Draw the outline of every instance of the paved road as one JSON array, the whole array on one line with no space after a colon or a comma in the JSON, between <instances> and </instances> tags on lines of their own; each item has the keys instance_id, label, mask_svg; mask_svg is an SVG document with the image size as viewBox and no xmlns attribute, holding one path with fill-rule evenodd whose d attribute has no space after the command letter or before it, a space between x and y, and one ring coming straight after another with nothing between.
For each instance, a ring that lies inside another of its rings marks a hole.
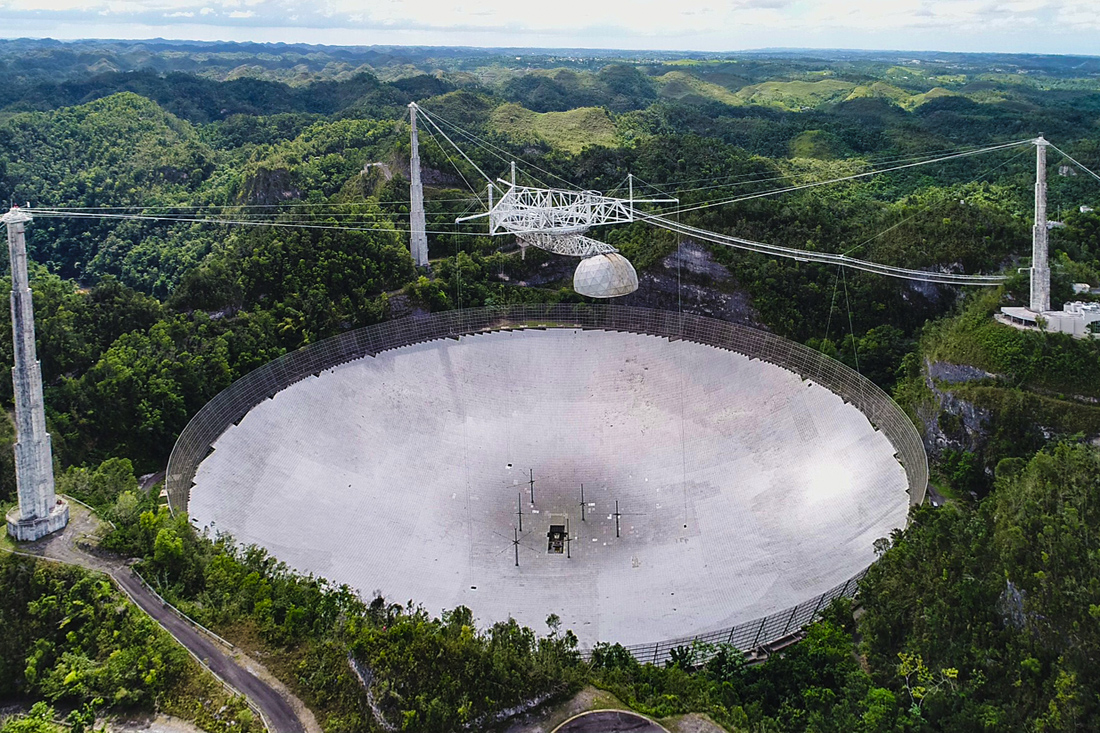
<instances>
[{"instance_id":1,"label":"paved road","mask_svg":"<svg viewBox=\"0 0 1100 733\"><path fill-rule=\"evenodd\" d=\"M81 550L77 542L82 537L95 531L99 521L91 512L75 503L71 503L71 519L67 529L36 542L21 546L20 551L107 573L126 590L139 607L153 618L181 644L190 651L219 676L251 701L266 717L272 733L305 733L306 728L291 706L274 688L239 665L214 641L177 616L171 608L166 606L135 577L127 566L117 560L90 554Z\"/></svg>"},{"instance_id":2,"label":"paved road","mask_svg":"<svg viewBox=\"0 0 1100 733\"><path fill-rule=\"evenodd\" d=\"M625 711L613 710L609 711L596 711L582 714L567 721L556 729L553 733L668 733L666 729L639 715Z\"/></svg>"},{"instance_id":3,"label":"paved road","mask_svg":"<svg viewBox=\"0 0 1100 733\"><path fill-rule=\"evenodd\" d=\"M139 606L220 677L251 700L263 713L271 727L271 733L304 733L305 729L290 704L269 685L241 667L224 652L218 644L183 620L153 596L138 579L127 570L121 570L110 574L125 589Z\"/></svg>"}]
</instances>

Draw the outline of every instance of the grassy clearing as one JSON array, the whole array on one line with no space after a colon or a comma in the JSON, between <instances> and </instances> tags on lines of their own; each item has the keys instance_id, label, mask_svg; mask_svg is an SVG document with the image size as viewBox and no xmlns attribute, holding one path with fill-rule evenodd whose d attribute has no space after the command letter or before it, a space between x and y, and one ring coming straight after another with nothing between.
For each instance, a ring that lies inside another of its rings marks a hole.
<instances>
[{"instance_id":1,"label":"grassy clearing","mask_svg":"<svg viewBox=\"0 0 1100 733\"><path fill-rule=\"evenodd\" d=\"M553 146L574 154L591 145L613 147L618 144L615 126L606 110L593 107L584 107L562 112L538 113L512 103L497 107L491 114L490 127L521 141L545 141Z\"/></svg>"},{"instance_id":2,"label":"grassy clearing","mask_svg":"<svg viewBox=\"0 0 1100 733\"><path fill-rule=\"evenodd\" d=\"M912 97L910 93L893 85L883 82L874 82L873 84L867 85L856 86L844 100L848 101L861 98L884 98L900 105L907 103Z\"/></svg>"},{"instance_id":3,"label":"grassy clearing","mask_svg":"<svg viewBox=\"0 0 1100 733\"><path fill-rule=\"evenodd\" d=\"M841 101L848 97L856 87L854 83L831 79L824 79L814 82L799 81L779 82L766 82L746 87L738 91L736 96L744 103L775 107L795 111L807 108L814 108L826 103Z\"/></svg>"},{"instance_id":4,"label":"grassy clearing","mask_svg":"<svg viewBox=\"0 0 1100 733\"><path fill-rule=\"evenodd\" d=\"M851 151L836 135L822 130L809 130L801 133L791 140L789 146L791 158L810 158L824 160L832 160L849 157Z\"/></svg>"},{"instance_id":5,"label":"grassy clearing","mask_svg":"<svg viewBox=\"0 0 1100 733\"><path fill-rule=\"evenodd\" d=\"M722 86L702 80L685 72L677 71L672 71L654 79L658 85L661 98L680 101L705 100L712 100L735 106L739 106L745 103L740 97Z\"/></svg>"},{"instance_id":6,"label":"grassy clearing","mask_svg":"<svg viewBox=\"0 0 1100 733\"><path fill-rule=\"evenodd\" d=\"M906 108L911 109L918 107L927 102L944 97L965 96L942 87L934 87L927 92L912 96L905 104Z\"/></svg>"}]
</instances>

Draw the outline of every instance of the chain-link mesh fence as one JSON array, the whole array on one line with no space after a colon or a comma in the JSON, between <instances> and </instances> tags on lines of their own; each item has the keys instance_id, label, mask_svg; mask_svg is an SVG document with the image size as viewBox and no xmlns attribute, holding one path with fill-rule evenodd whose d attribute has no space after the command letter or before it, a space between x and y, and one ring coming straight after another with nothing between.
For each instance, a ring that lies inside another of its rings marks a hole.
<instances>
[{"instance_id":1,"label":"chain-link mesh fence","mask_svg":"<svg viewBox=\"0 0 1100 733\"><path fill-rule=\"evenodd\" d=\"M671 659L673 651L679 648L690 649L697 644L713 645L728 644L744 651L756 650L788 637L813 622L821 611L828 607L834 599L854 596L859 582L868 571L862 570L850 579L818 596L802 602L794 607L728 628L670 640L627 646L626 650L640 662L660 665Z\"/></svg>"},{"instance_id":2,"label":"chain-link mesh fence","mask_svg":"<svg viewBox=\"0 0 1100 733\"><path fill-rule=\"evenodd\" d=\"M782 367L825 387L855 406L889 439L907 476L910 503L916 505L924 501L928 477L927 457L918 432L906 414L879 387L845 365L810 348L751 327L700 316L669 311L605 304L525 304L451 311L394 320L344 333L285 355L249 373L218 394L196 414L180 434L169 459L165 485L171 510L186 511L196 470L228 426L238 423L253 407L300 380L347 362L413 344L504 329L561 327L629 332L686 340L731 351ZM809 623L833 598L852 594L861 574L828 592L788 610L732 628L688 638L629 647L640 660L660 662L668 658L671 650L698 640L704 642L727 642L744 649L754 648L783 637Z\"/></svg>"}]
</instances>

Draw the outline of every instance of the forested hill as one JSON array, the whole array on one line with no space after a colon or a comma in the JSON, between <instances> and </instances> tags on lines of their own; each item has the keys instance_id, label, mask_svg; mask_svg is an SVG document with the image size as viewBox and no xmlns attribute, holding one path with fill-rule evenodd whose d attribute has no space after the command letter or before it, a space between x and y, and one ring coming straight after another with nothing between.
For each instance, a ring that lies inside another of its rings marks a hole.
<instances>
[{"instance_id":1,"label":"forested hill","mask_svg":"<svg viewBox=\"0 0 1100 733\"><path fill-rule=\"evenodd\" d=\"M1094 438L1100 435L1099 342L1014 330L991 320L997 307L1025 302L1035 158L1030 145L778 195L755 195L1043 134L1087 166L1100 171L1100 64L1093 58L835 52L686 55L617 52L370 48L0 40L0 59L10 80L0 92L0 191L42 210L28 226L38 342L60 489L94 505L117 524L104 546L142 561L162 592L218 631L259 652L331 730L379 730L347 660L350 655L375 669L380 709L411 731L451 731L537 695L562 696L591 681L654 716L705 711L730 731L1079 731L1096 729L1098 566ZM633 173L636 195L680 198L684 224L790 247L842 253L898 266L1010 275L1004 287L970 292L699 244L638 223L596 231L637 265L642 287L624 303L683 309L758 325L842 359L893 393L924 434L943 509L921 509L908 529L878 546L884 555L862 586L862 616L841 603L800 645L761 668L746 669L737 651L724 648L706 665L689 649L667 670L638 665L613 646L582 662L567 632L551 622L549 637L508 624L480 630L464 608L438 618L296 575L263 552L201 537L136 487L133 475L161 471L178 432L206 402L237 378L288 351L352 328L427 310L526 302L583 301L570 287L573 262L453 224L456 217L482 210L482 181L474 167L421 125L431 268L417 272L407 252L410 101L434 113L479 168L497 177L516 159L522 179L619 192ZM14 563L0 568L39 613L0 646L1 691L65 705L153 706L148 697L120 695L112 647L90 627L70 640L43 620L85 597L46 600L64 577ZM1074 299L1073 283L1100 284L1100 183L1051 152L1050 193L1053 302ZM133 631L132 621L97 617L115 601L100 593L87 623ZM0 503L15 496L10 450L0 450ZM0 379L0 398L10 405L10 383ZM0 338L0 358L11 360L10 342ZM100 592L74 575L73 587Z\"/></svg>"}]
</instances>

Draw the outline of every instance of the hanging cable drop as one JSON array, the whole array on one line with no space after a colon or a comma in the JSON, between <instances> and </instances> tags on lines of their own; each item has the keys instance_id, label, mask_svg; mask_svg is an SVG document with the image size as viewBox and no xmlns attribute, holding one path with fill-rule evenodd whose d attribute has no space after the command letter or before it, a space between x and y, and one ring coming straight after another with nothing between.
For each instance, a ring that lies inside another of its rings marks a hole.
<instances>
[{"instance_id":1,"label":"hanging cable drop","mask_svg":"<svg viewBox=\"0 0 1100 733\"><path fill-rule=\"evenodd\" d=\"M678 234L722 245L800 261L833 264L896 278L940 284L990 286L1005 281L1004 275L966 274L898 267L837 254L772 245L690 226L657 214L640 213L634 205L645 203L678 203L677 199L634 199L633 178L629 176L629 198L616 198L592 191L529 187L516 184L515 164L511 163L511 181L498 180L504 187L504 195L485 212L456 219L458 224L487 217L490 236L513 234L521 247L534 246L554 253L585 258L574 275L574 288L579 294L603 298L625 295L637 289L637 276L632 265L610 245L583 235L593 226L643 221ZM982 150L944 156L899 167L909 167L1018 146L1024 143L999 144ZM871 172L802 186L818 186L875 174ZM785 192L792 189L780 189L769 193L753 194L751 198Z\"/></svg>"},{"instance_id":2,"label":"hanging cable drop","mask_svg":"<svg viewBox=\"0 0 1100 733\"><path fill-rule=\"evenodd\" d=\"M574 289L580 294L598 298L616 297L634 292L638 286L637 274L631 263L612 246L584 235L594 226L643 221L678 234L722 245L800 261L832 264L891 277L940 284L990 286L1005 281L1002 275L975 275L897 267L837 254L772 245L690 226L658 214L638 212L636 204L679 203L678 198L634 199L633 175L628 175L629 198L606 196L597 191L523 186L517 183L515 162L510 162L511 180L492 180L443 132L438 123L452 126L477 147L489 150L478 137L421 108L429 122L489 182L490 188L504 193L494 204L491 189L488 211L455 219L456 224L487 218L489 236L514 235L522 250L531 245L558 254L583 258L574 275ZM753 194L735 199L675 209L676 213L873 176L881 173L910 168L1017 147L1034 142L1026 140L998 144L895 165L887 168Z\"/></svg>"},{"instance_id":3,"label":"hanging cable drop","mask_svg":"<svg viewBox=\"0 0 1100 733\"><path fill-rule=\"evenodd\" d=\"M648 215L634 209L638 203L669 203L675 199L634 199L632 191L628 199L604 196L598 192L532 188L515 184L514 167L512 182L498 181L507 187L504 194L489 211L456 219L456 224L488 217L490 236L513 234L522 247L535 246L554 253L585 258L574 275L574 286L578 293L592 297L614 297L627 294L637 289L637 276L632 265L610 245L584 236L589 228L600 225L643 221L681 235L727 246L800 261L826 263L898 278L941 284L989 286L1004 282L1003 275L975 275L897 267L836 254L773 245L697 228L657 215Z\"/></svg>"},{"instance_id":4,"label":"hanging cable drop","mask_svg":"<svg viewBox=\"0 0 1100 733\"><path fill-rule=\"evenodd\" d=\"M846 255L798 249L767 244L693 227L659 216L646 217L652 225L687 236L735 248L806 262L815 262L840 265L854 269L904 279L942 284L990 286L999 284L1005 280L1004 275L974 275L896 267L850 257Z\"/></svg>"}]
</instances>

